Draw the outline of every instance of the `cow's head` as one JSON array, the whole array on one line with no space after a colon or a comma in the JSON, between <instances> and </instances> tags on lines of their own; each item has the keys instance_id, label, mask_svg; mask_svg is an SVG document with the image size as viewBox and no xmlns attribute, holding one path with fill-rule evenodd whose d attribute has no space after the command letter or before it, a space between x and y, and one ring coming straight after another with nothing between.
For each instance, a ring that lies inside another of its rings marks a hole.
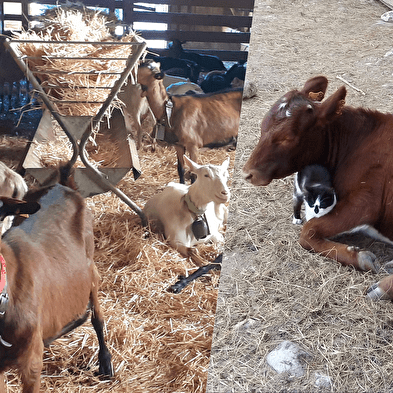
<instances>
[{"instance_id":1,"label":"cow's head","mask_svg":"<svg viewBox=\"0 0 393 393\"><path fill-rule=\"evenodd\" d=\"M326 126L341 114L341 109L345 102L346 88L342 87L335 93L323 102L328 82L322 75L308 80L301 91L295 90L287 93L276 102L263 119L261 126L261 138L243 168L243 172L245 179L254 185L268 185L272 179L285 177L299 170L306 165L318 162L327 148L325 144L325 132Z\"/></svg>"}]
</instances>

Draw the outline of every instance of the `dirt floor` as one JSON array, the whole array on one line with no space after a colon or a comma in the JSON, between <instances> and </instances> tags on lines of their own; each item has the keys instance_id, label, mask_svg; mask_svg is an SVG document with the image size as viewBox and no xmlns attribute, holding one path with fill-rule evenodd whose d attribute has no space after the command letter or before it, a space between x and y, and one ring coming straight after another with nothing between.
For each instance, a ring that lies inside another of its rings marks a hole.
<instances>
[{"instance_id":1,"label":"dirt floor","mask_svg":"<svg viewBox=\"0 0 393 393\"><path fill-rule=\"evenodd\" d=\"M393 304L385 301L373 303L365 299L365 289L385 275L359 272L304 250L298 243L300 228L292 224L292 177L274 181L267 187L256 188L242 180L241 169L259 138L259 127L263 115L278 98L289 90L302 87L307 78L321 74L328 76L329 82L328 95L344 84L338 77L348 81L353 87L347 86L347 104L372 108L391 113L393 107L392 50L393 23L384 23L379 17L389 9L379 1L365 0L308 0L288 1L256 0L248 64L247 79L257 83L259 96L243 103L238 147L236 155L229 224L226 235L226 256L221 276L207 389L207 393L251 392L391 392L393 388L392 344L393 340ZM306 371L305 377L295 378L274 372L266 363L266 355L285 339L298 344L311 355L304 360ZM393 259L393 248L360 236L341 239L370 249L384 262ZM315 385L317 373L330 377L331 386L318 389Z\"/></svg>"}]
</instances>

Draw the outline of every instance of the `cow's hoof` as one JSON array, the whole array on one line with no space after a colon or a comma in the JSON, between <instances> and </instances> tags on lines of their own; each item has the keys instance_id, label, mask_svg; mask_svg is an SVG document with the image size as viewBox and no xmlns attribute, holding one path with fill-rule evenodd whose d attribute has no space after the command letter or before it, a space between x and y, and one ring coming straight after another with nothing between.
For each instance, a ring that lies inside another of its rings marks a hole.
<instances>
[{"instance_id":1,"label":"cow's hoof","mask_svg":"<svg viewBox=\"0 0 393 393\"><path fill-rule=\"evenodd\" d=\"M373 300L386 300L390 299L390 298L386 292L382 290L379 286L379 282L375 284L374 284L367 290L366 295L367 298Z\"/></svg>"},{"instance_id":2,"label":"cow's hoof","mask_svg":"<svg viewBox=\"0 0 393 393\"><path fill-rule=\"evenodd\" d=\"M393 261L391 261L387 262L387 263L383 265L383 267L388 274L393 274Z\"/></svg>"},{"instance_id":3,"label":"cow's hoof","mask_svg":"<svg viewBox=\"0 0 393 393\"><path fill-rule=\"evenodd\" d=\"M375 273L378 271L378 270L375 263L376 259L375 255L369 251L360 251L358 254L358 265L360 270L366 271L370 270Z\"/></svg>"}]
</instances>

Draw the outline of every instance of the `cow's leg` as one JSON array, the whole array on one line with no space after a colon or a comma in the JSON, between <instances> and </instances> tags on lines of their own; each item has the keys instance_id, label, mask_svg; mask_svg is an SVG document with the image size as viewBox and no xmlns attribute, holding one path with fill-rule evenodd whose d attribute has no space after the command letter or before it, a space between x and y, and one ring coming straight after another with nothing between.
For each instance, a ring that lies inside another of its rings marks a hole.
<instances>
[{"instance_id":1,"label":"cow's leg","mask_svg":"<svg viewBox=\"0 0 393 393\"><path fill-rule=\"evenodd\" d=\"M94 283L92 285L92 290L90 295L90 299L92 307L92 314L91 321L96 332L99 344L99 375L105 375L111 377L113 376L113 369L111 361L111 355L107 347L105 342L103 329L104 321L101 309L98 300L98 274L96 269L94 273L96 278Z\"/></svg>"},{"instance_id":2,"label":"cow's leg","mask_svg":"<svg viewBox=\"0 0 393 393\"><path fill-rule=\"evenodd\" d=\"M389 275L377 283L371 286L367 291L367 297L374 300L389 300L387 299L393 300L393 275Z\"/></svg>"},{"instance_id":3,"label":"cow's leg","mask_svg":"<svg viewBox=\"0 0 393 393\"><path fill-rule=\"evenodd\" d=\"M22 360L18 367L20 371L21 379L23 387L22 392L25 393L38 393L40 389L40 378L43 362L43 349L44 347L42 338L39 332L38 328L32 335L30 340L30 344L27 351L24 355Z\"/></svg>"},{"instance_id":4,"label":"cow's leg","mask_svg":"<svg viewBox=\"0 0 393 393\"><path fill-rule=\"evenodd\" d=\"M177 160L178 162L177 167L179 178L180 183L183 184L185 183L184 172L185 174L184 165L184 159L183 157L185 153L185 147L180 145L176 145L175 148L176 148L177 156Z\"/></svg>"},{"instance_id":5,"label":"cow's leg","mask_svg":"<svg viewBox=\"0 0 393 393\"><path fill-rule=\"evenodd\" d=\"M356 248L327 239L339 234L350 230L358 225L367 224L372 225L371 218L375 216L371 209L373 207L364 206L360 211L359 206L352 206L349 202L342 200L336 206L332 212L320 218L314 218L304 224L300 237L299 242L305 249L314 251L322 255L333 259L345 265L350 265L361 270L371 270L375 272L377 269L375 265L375 255L368 251L360 251ZM367 217L369 222L362 222L362 217Z\"/></svg>"}]
</instances>

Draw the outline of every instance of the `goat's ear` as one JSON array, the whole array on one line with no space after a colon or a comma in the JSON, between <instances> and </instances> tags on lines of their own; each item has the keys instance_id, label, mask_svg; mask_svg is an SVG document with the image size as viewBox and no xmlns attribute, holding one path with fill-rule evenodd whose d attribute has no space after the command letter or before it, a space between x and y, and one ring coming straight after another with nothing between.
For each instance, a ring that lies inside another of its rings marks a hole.
<instances>
[{"instance_id":1,"label":"goat's ear","mask_svg":"<svg viewBox=\"0 0 393 393\"><path fill-rule=\"evenodd\" d=\"M230 161L230 159L228 156L227 158L221 165L222 169L227 170L228 170Z\"/></svg>"},{"instance_id":2,"label":"goat's ear","mask_svg":"<svg viewBox=\"0 0 393 393\"><path fill-rule=\"evenodd\" d=\"M200 168L200 167L201 166L194 162L185 155L183 155L185 164L185 166L189 171L193 172L193 173Z\"/></svg>"},{"instance_id":3,"label":"goat's ear","mask_svg":"<svg viewBox=\"0 0 393 393\"><path fill-rule=\"evenodd\" d=\"M326 77L322 76L318 76L308 80L301 91L302 93L311 99L315 101L320 101L324 98L328 84L328 81Z\"/></svg>"},{"instance_id":4,"label":"goat's ear","mask_svg":"<svg viewBox=\"0 0 393 393\"><path fill-rule=\"evenodd\" d=\"M11 215L28 214L33 214L37 212L41 207L38 202L28 202L12 198L0 197L0 218L3 219L7 216Z\"/></svg>"}]
</instances>

